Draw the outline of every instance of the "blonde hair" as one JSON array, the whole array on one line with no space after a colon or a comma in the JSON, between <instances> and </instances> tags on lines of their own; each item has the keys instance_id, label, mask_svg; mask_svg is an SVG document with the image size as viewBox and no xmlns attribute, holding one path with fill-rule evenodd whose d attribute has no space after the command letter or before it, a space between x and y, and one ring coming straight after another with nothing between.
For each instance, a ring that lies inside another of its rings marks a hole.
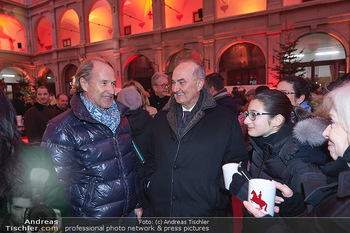
<instances>
[{"instance_id":1,"label":"blonde hair","mask_svg":"<svg viewBox=\"0 0 350 233\"><path fill-rule=\"evenodd\" d=\"M348 82L335 89L326 95L324 100L324 104L325 108L329 111L333 108L336 112L338 117L339 124L343 126L343 127L347 132L349 141L350 139L350 104L349 105L350 99L350 82Z\"/></svg>"},{"instance_id":2,"label":"blonde hair","mask_svg":"<svg viewBox=\"0 0 350 233\"><path fill-rule=\"evenodd\" d=\"M135 87L137 91L138 91L141 96L142 104L141 108L145 109L146 111L146 106L150 106L150 103L145 90L141 84L139 82L135 81L129 81L125 83L124 83L122 87L123 88L129 87L131 86Z\"/></svg>"}]
</instances>

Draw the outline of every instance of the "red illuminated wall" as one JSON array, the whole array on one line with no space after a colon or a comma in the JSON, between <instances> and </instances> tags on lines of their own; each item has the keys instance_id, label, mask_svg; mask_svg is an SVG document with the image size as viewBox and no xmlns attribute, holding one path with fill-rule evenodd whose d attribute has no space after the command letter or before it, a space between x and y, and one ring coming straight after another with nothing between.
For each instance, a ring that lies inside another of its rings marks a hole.
<instances>
[{"instance_id":1,"label":"red illuminated wall","mask_svg":"<svg viewBox=\"0 0 350 233\"><path fill-rule=\"evenodd\" d=\"M80 40L80 36L79 21L77 13L73 10L69 9L61 13L61 15L58 24L58 30L57 30L59 41L59 47L63 47L72 46L79 44ZM66 44L64 44L64 41L66 41ZM70 42L68 45L68 41Z\"/></svg>"},{"instance_id":2,"label":"red illuminated wall","mask_svg":"<svg viewBox=\"0 0 350 233\"><path fill-rule=\"evenodd\" d=\"M121 23L122 27L122 34L124 34L124 27L129 26L131 26L131 34L141 33L143 32L152 31L153 29L153 19L152 4L152 0L124 0L121 6L121 14L122 18Z\"/></svg>"},{"instance_id":3,"label":"red illuminated wall","mask_svg":"<svg viewBox=\"0 0 350 233\"><path fill-rule=\"evenodd\" d=\"M52 31L51 24L48 18L46 17L44 17L39 20L39 21L37 29L38 45L38 50L39 52L44 51L51 50L52 48L53 43L52 38Z\"/></svg>"},{"instance_id":4,"label":"red illuminated wall","mask_svg":"<svg viewBox=\"0 0 350 233\"><path fill-rule=\"evenodd\" d=\"M183 25L192 24L193 22L193 12L197 12L199 8L203 8L203 5L202 0L193 0L189 1L183 0L165 0L165 10L166 26L167 28L179 26Z\"/></svg>"},{"instance_id":5,"label":"red illuminated wall","mask_svg":"<svg viewBox=\"0 0 350 233\"><path fill-rule=\"evenodd\" d=\"M92 7L89 16L89 30L90 42L94 42L109 39L111 39L113 34L112 19L112 15L111 8L107 1L103 0L99 1L97 1Z\"/></svg>"},{"instance_id":6,"label":"red illuminated wall","mask_svg":"<svg viewBox=\"0 0 350 233\"><path fill-rule=\"evenodd\" d=\"M216 1L217 17L220 18L237 15L255 12L259 11L266 10L267 3L266 0L243 0L245 1L239 0L219 0L221 1Z\"/></svg>"},{"instance_id":7,"label":"red illuminated wall","mask_svg":"<svg viewBox=\"0 0 350 233\"><path fill-rule=\"evenodd\" d=\"M26 34L23 26L17 19L13 17L8 15L0 14L0 49L7 50L23 52L26 52L27 45L26 40Z\"/></svg>"}]
</instances>

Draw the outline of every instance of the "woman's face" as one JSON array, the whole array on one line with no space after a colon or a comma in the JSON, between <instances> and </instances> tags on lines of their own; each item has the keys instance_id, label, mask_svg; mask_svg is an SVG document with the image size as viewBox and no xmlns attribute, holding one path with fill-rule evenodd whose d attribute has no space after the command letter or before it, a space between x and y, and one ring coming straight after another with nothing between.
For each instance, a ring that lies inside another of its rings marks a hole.
<instances>
[{"instance_id":1,"label":"woman's face","mask_svg":"<svg viewBox=\"0 0 350 233\"><path fill-rule=\"evenodd\" d=\"M244 124L246 124L248 129L248 134L252 137L266 137L278 131L275 126L271 123L271 118L269 122L269 115L256 115L256 119L253 121L247 116L244 121ZM263 103L259 100L255 99L250 102L248 109L248 113L266 113Z\"/></svg>"},{"instance_id":2,"label":"woman's face","mask_svg":"<svg viewBox=\"0 0 350 233\"><path fill-rule=\"evenodd\" d=\"M347 131L344 128L339 122L337 113L334 109L330 109L330 116L333 122L329 125L327 127L323 132L323 136L328 139L328 149L333 159L335 160L340 156L342 157L345 151L349 145L349 140Z\"/></svg>"}]
</instances>

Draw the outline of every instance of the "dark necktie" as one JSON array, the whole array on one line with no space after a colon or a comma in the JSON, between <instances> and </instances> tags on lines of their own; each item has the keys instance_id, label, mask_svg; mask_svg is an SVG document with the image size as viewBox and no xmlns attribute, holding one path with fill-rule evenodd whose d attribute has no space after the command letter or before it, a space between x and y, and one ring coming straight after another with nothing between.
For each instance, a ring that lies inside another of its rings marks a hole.
<instances>
[{"instance_id":1,"label":"dark necktie","mask_svg":"<svg viewBox=\"0 0 350 233\"><path fill-rule=\"evenodd\" d=\"M191 111L183 111L183 115L182 124L184 124L185 123L188 116L190 112Z\"/></svg>"}]
</instances>

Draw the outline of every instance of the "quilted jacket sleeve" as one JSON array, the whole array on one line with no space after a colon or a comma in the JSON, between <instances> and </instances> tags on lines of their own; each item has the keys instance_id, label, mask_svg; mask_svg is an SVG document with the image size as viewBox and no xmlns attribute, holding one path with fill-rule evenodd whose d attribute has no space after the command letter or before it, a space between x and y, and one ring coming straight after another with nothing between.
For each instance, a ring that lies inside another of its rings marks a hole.
<instances>
[{"instance_id":1,"label":"quilted jacket sleeve","mask_svg":"<svg viewBox=\"0 0 350 233\"><path fill-rule=\"evenodd\" d=\"M66 127L62 127L58 125L53 122L49 122L46 129L45 133L44 133L41 146L46 147L53 161L56 172L59 179L63 183L67 198L70 202L69 187L71 177L71 173L73 165L72 166L72 161L74 157L74 148L72 135L69 132Z\"/></svg>"}]
</instances>

